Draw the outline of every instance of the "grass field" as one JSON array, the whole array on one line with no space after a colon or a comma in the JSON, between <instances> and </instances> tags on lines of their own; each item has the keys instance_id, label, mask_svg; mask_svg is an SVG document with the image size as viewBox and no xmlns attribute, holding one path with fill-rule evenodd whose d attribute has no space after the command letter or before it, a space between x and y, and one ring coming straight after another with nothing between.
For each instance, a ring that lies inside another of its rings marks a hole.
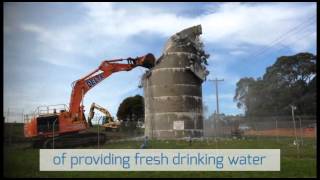
<instances>
[{"instance_id":1,"label":"grass field","mask_svg":"<svg viewBox=\"0 0 320 180\"><path fill-rule=\"evenodd\" d=\"M154 177L171 177L175 178L182 177L191 177L195 178L204 177L226 177L283 177L316 177L316 143L315 139L308 138L304 138L304 144L301 148L300 153L298 154L295 146L292 144L293 140L292 138L280 138L278 143L275 138L265 137L251 137L243 140L229 139L223 139L203 141L195 141L190 145L185 141L165 141L155 140L149 141L149 148L158 149L243 149L249 148L261 149L281 149L281 171L277 172L190 172L164 172L166 171L158 172L39 172L39 150L30 148L30 143L20 141L4 147L4 176L7 177L83 177L87 178L98 177L143 177L147 178ZM122 149L139 148L143 141L121 141L123 142L106 143L99 148L110 149ZM86 147L87 148L98 148L94 146Z\"/></svg>"}]
</instances>

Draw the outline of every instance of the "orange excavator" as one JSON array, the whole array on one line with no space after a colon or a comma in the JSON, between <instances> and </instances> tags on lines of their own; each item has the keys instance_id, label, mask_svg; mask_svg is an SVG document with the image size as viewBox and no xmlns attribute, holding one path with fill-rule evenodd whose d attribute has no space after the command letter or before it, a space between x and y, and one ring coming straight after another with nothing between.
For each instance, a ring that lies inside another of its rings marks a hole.
<instances>
[{"instance_id":1,"label":"orange excavator","mask_svg":"<svg viewBox=\"0 0 320 180\"><path fill-rule=\"evenodd\" d=\"M83 99L85 94L103 80L112 74L121 71L129 71L139 66L144 67L149 69L153 67L155 63L155 59L154 55L149 53L144 56L133 58L107 60L103 61L98 68L84 77L72 83L72 90L69 108L65 105L61 108L54 106L38 107L34 113L33 113L31 118L25 116L24 133L25 137L33 139L34 147L46 148L55 147L66 147L63 145L73 146L77 146L88 143L97 143L97 134L85 131L91 127L92 127L91 121L87 122L84 113ZM99 141L104 141L105 137L101 134ZM125 61L127 63L119 63Z\"/></svg>"}]
</instances>

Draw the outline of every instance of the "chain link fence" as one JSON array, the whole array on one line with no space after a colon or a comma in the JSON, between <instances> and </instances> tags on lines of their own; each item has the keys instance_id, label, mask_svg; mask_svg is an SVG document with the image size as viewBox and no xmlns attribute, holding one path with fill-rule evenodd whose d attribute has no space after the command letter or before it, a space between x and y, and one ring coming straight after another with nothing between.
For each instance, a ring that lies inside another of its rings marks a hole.
<instances>
[{"instance_id":1,"label":"chain link fence","mask_svg":"<svg viewBox=\"0 0 320 180\"><path fill-rule=\"evenodd\" d=\"M25 140L23 136L23 129L24 115L24 111L20 109L15 109L11 108L4 111L3 121L4 123L3 129L4 135L4 139L3 143L6 145L10 145L14 143L18 143L26 141Z\"/></svg>"},{"instance_id":2,"label":"chain link fence","mask_svg":"<svg viewBox=\"0 0 320 180\"><path fill-rule=\"evenodd\" d=\"M281 141L282 138L290 138L292 142L303 144L303 140L306 138L312 138L316 140L317 136L317 121L316 116L274 116L252 117L244 117L232 116L234 117L213 118L204 120L204 138L234 138L241 139L267 137L274 138L275 141ZM4 120L4 144L9 145L17 143L26 143L30 141L24 137L24 123L26 115L24 111L20 109L7 109L4 113L3 122ZM101 125L105 123L102 116L97 114L92 121L94 126L88 129L89 132L98 132L106 134L107 140L116 140L141 137L144 137L144 128L141 124L141 122L136 122L126 121L122 122L118 131L108 131Z\"/></svg>"},{"instance_id":3,"label":"chain link fence","mask_svg":"<svg viewBox=\"0 0 320 180\"><path fill-rule=\"evenodd\" d=\"M276 137L291 137L316 138L316 133L317 129L316 122L316 116L296 116L294 117L290 116L265 116L261 117L244 117L222 118L215 118L209 119L204 122L204 137L231 137L235 136L242 137L255 137L259 136Z\"/></svg>"}]
</instances>

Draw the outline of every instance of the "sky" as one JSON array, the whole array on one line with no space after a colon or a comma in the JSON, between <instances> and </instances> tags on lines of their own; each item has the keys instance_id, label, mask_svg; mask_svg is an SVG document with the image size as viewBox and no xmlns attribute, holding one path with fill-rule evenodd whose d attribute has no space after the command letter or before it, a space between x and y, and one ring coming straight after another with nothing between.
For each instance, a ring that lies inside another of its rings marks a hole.
<instances>
[{"instance_id":1,"label":"sky","mask_svg":"<svg viewBox=\"0 0 320 180\"><path fill-rule=\"evenodd\" d=\"M316 3L312 2L296 3L241 3L234 2L222 3L98 3L25 3L17 2L13 3L4 3L4 50L4 100L3 111L22 111L26 113L33 111L40 105L69 104L72 89L71 83L97 68L103 60L121 58L141 56L152 52L157 58L161 56L165 43L169 37L185 28L201 24L203 33L200 37L204 43L206 53L210 54L208 69L210 73L207 79L219 78L225 80L219 83L219 106L220 112L230 115L242 114L243 110L237 108L233 99L237 81L244 77L261 77L265 72L266 67L270 66L276 61L277 57L296 54L300 52L308 52L316 54ZM128 72L116 73L106 79L87 93L84 99L84 104L87 113L92 102L107 108L115 117L118 107L124 98L138 94L143 95L143 90L138 87L142 75L146 70L140 66ZM206 81L202 84L203 102L206 107L205 117L216 111L215 87L212 81Z\"/></svg>"}]
</instances>

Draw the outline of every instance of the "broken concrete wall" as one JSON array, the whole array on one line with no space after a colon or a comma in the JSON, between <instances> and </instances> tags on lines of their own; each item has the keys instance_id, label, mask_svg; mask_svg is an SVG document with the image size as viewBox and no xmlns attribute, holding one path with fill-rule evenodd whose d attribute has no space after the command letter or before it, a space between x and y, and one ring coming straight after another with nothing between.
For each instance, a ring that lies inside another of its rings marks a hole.
<instances>
[{"instance_id":1,"label":"broken concrete wall","mask_svg":"<svg viewBox=\"0 0 320 180\"><path fill-rule=\"evenodd\" d=\"M184 30L172 36L166 44L162 56L156 61L156 66L145 74L142 79L143 83L145 100L145 135L151 138L162 139L168 139L186 137L190 136L195 137L199 137L203 136L202 94L201 85L208 73L205 67L206 60L209 56L204 52L202 43L198 37L202 32L200 24Z\"/></svg>"}]
</instances>

